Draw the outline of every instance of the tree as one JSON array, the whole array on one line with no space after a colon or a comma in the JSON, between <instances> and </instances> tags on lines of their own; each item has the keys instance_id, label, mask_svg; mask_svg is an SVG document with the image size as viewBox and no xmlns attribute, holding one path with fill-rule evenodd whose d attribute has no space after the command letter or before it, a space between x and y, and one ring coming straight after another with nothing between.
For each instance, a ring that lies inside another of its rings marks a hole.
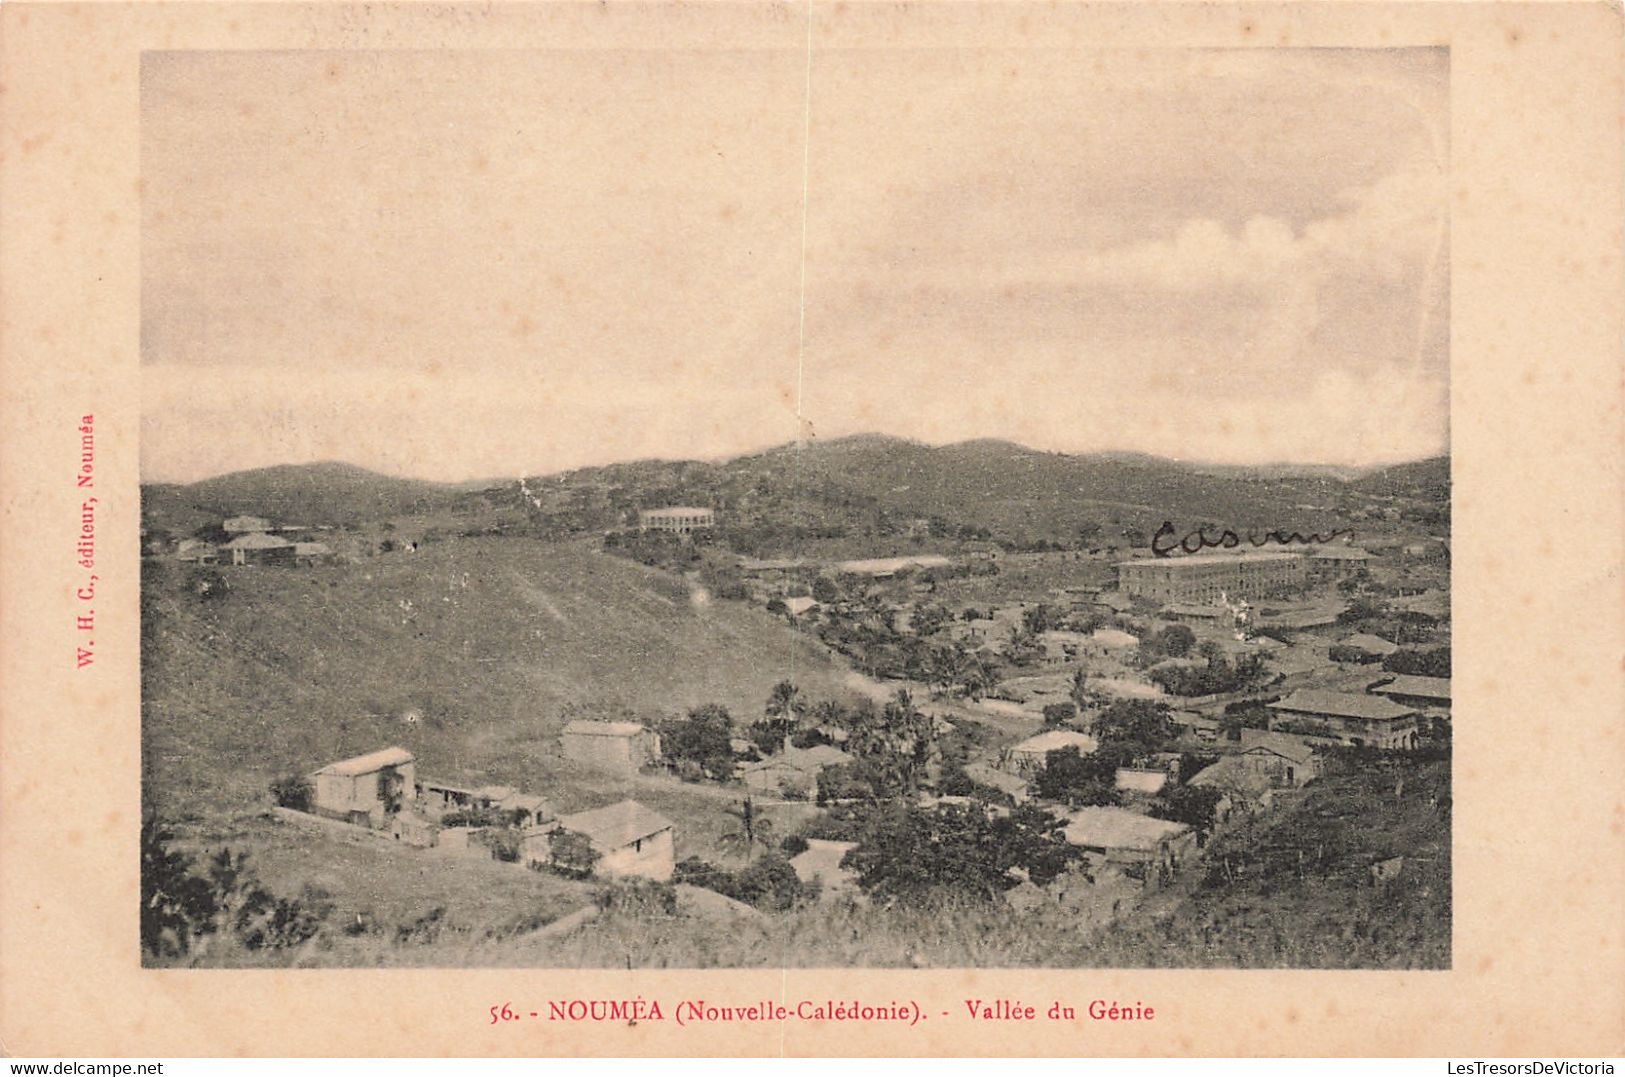
<instances>
[{"instance_id":1,"label":"tree","mask_svg":"<svg viewBox=\"0 0 1625 1077\"><path fill-rule=\"evenodd\" d=\"M1073 673L1069 689L1069 697L1080 713L1086 708L1088 700L1087 682L1088 680L1085 668L1080 665Z\"/></svg>"},{"instance_id":2,"label":"tree","mask_svg":"<svg viewBox=\"0 0 1625 1077\"><path fill-rule=\"evenodd\" d=\"M377 784L378 797L386 815L394 815L400 811L403 803L405 784L404 775L394 766L387 766L378 771Z\"/></svg>"},{"instance_id":3,"label":"tree","mask_svg":"<svg viewBox=\"0 0 1625 1077\"><path fill-rule=\"evenodd\" d=\"M756 846L761 845L766 848L771 848L774 842L774 830L771 820L762 817L751 798L746 796L737 808L725 809L738 821L738 830L722 835L719 840L720 844L737 850L743 858L748 859Z\"/></svg>"},{"instance_id":4,"label":"tree","mask_svg":"<svg viewBox=\"0 0 1625 1077\"><path fill-rule=\"evenodd\" d=\"M662 752L667 758L676 761L692 761L713 779L722 780L731 777L733 772L732 731L732 717L725 708L717 704L707 704L690 710L686 717L666 719L658 727Z\"/></svg>"},{"instance_id":5,"label":"tree","mask_svg":"<svg viewBox=\"0 0 1625 1077\"><path fill-rule=\"evenodd\" d=\"M549 864L555 872L574 878L588 878L601 855L593 848L590 838L578 832L560 828L549 834Z\"/></svg>"},{"instance_id":6,"label":"tree","mask_svg":"<svg viewBox=\"0 0 1625 1077\"><path fill-rule=\"evenodd\" d=\"M1427 650L1399 650L1389 655L1382 663L1382 670L1396 674L1449 678L1451 674L1451 648L1446 646Z\"/></svg>"},{"instance_id":7,"label":"tree","mask_svg":"<svg viewBox=\"0 0 1625 1077\"><path fill-rule=\"evenodd\" d=\"M958 685L963 694L972 699L980 699L995 689L999 683L999 671L996 665L986 659L981 652L967 652L965 661L960 670Z\"/></svg>"},{"instance_id":8,"label":"tree","mask_svg":"<svg viewBox=\"0 0 1625 1077\"><path fill-rule=\"evenodd\" d=\"M1019 868L1042 886L1079 858L1080 851L1066 842L1060 822L1040 808L1030 806L996 821L980 806L947 806L930 811L899 804L870 817L855 848L848 853L842 863L856 872L860 888L878 900L917 899L945 891L989 901L1020 882L1013 870Z\"/></svg>"},{"instance_id":9,"label":"tree","mask_svg":"<svg viewBox=\"0 0 1625 1077\"><path fill-rule=\"evenodd\" d=\"M775 684L770 693L764 712L767 719L784 722L788 722L799 716L804 708L804 704L800 697L800 690L792 681L784 680Z\"/></svg>"},{"instance_id":10,"label":"tree","mask_svg":"<svg viewBox=\"0 0 1625 1077\"><path fill-rule=\"evenodd\" d=\"M142 950L160 957L185 956L199 938L215 930L215 909L209 884L192 873L190 858L168 847L174 836L151 815L143 819L141 834L140 909L139 927Z\"/></svg>"},{"instance_id":11,"label":"tree","mask_svg":"<svg viewBox=\"0 0 1625 1077\"><path fill-rule=\"evenodd\" d=\"M1036 636L1027 625L1011 626L1009 637L1004 649L1005 658L1014 666L1030 666L1042 657L1043 649Z\"/></svg>"},{"instance_id":12,"label":"tree","mask_svg":"<svg viewBox=\"0 0 1625 1077\"><path fill-rule=\"evenodd\" d=\"M1174 735L1174 728L1166 704L1143 700L1117 700L1101 711L1095 722L1095 734L1101 742L1113 741L1128 744L1143 755L1157 750Z\"/></svg>"},{"instance_id":13,"label":"tree","mask_svg":"<svg viewBox=\"0 0 1625 1077\"><path fill-rule=\"evenodd\" d=\"M1099 757L1099 750L1085 757L1074 745L1046 753L1044 769L1035 778L1034 792L1040 799L1078 806L1116 804L1120 798L1115 788L1115 773L1120 758L1119 753L1108 751L1105 757Z\"/></svg>"},{"instance_id":14,"label":"tree","mask_svg":"<svg viewBox=\"0 0 1625 1077\"><path fill-rule=\"evenodd\" d=\"M781 911L791 908L803 895L804 887L796 872L785 857L775 852L769 852L738 873L734 880L734 892L731 896L754 906L774 911Z\"/></svg>"},{"instance_id":15,"label":"tree","mask_svg":"<svg viewBox=\"0 0 1625 1077\"><path fill-rule=\"evenodd\" d=\"M1043 709L1043 719L1046 727L1053 727L1064 726L1076 718L1078 710L1075 704L1068 702L1045 705Z\"/></svg>"},{"instance_id":16,"label":"tree","mask_svg":"<svg viewBox=\"0 0 1625 1077\"><path fill-rule=\"evenodd\" d=\"M1193 786L1185 784L1177 785L1169 784L1164 787L1150 807L1151 814L1158 818L1186 824L1197 830L1206 831L1212 826L1221 792L1215 788Z\"/></svg>"},{"instance_id":17,"label":"tree","mask_svg":"<svg viewBox=\"0 0 1625 1077\"><path fill-rule=\"evenodd\" d=\"M924 678L929 685L941 691L946 691L963 683L967 665L969 661L969 653L961 641L954 641L948 644L935 644L927 650L924 661Z\"/></svg>"},{"instance_id":18,"label":"tree","mask_svg":"<svg viewBox=\"0 0 1625 1077\"><path fill-rule=\"evenodd\" d=\"M814 579L811 588L812 597L822 605L826 605L837 602L840 597L839 589L829 577L821 575Z\"/></svg>"},{"instance_id":19,"label":"tree","mask_svg":"<svg viewBox=\"0 0 1625 1077\"><path fill-rule=\"evenodd\" d=\"M146 952L165 959L200 954L216 936L228 936L250 950L292 947L314 938L332 909L323 893L307 887L298 898L278 897L264 888L249 865L247 854L222 848L199 872L190 858L169 848L173 836L151 815L143 819L140 882L141 914L139 920L141 944Z\"/></svg>"},{"instance_id":20,"label":"tree","mask_svg":"<svg viewBox=\"0 0 1625 1077\"><path fill-rule=\"evenodd\" d=\"M911 618L911 625L914 635L921 638L931 637L943 629L952 619L950 612L939 603L925 603L915 608Z\"/></svg>"},{"instance_id":21,"label":"tree","mask_svg":"<svg viewBox=\"0 0 1625 1077\"><path fill-rule=\"evenodd\" d=\"M1150 662L1162 657L1184 658L1196 643L1195 633L1188 626L1181 624L1173 624L1155 633L1149 634L1141 640L1140 651L1143 659Z\"/></svg>"},{"instance_id":22,"label":"tree","mask_svg":"<svg viewBox=\"0 0 1625 1077\"><path fill-rule=\"evenodd\" d=\"M1254 700L1227 703L1220 721L1220 733L1229 741L1239 741L1241 728L1270 729L1272 713L1266 705Z\"/></svg>"}]
</instances>

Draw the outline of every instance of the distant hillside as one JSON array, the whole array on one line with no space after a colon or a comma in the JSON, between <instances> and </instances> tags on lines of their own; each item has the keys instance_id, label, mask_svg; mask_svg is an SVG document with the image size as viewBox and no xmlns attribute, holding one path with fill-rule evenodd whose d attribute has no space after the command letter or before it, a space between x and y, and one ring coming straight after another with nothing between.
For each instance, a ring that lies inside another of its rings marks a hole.
<instances>
[{"instance_id":1,"label":"distant hillside","mask_svg":"<svg viewBox=\"0 0 1625 1077\"><path fill-rule=\"evenodd\" d=\"M1448 503L1450 488L1450 457L1437 457L1424 460L1383 468L1363 476L1352 483L1353 487L1362 492L1379 496L1411 498Z\"/></svg>"},{"instance_id":2,"label":"distant hillside","mask_svg":"<svg viewBox=\"0 0 1625 1077\"><path fill-rule=\"evenodd\" d=\"M461 487L386 476L344 463L327 462L305 465L285 465L232 473L186 485L156 484L143 487L143 513L166 520L198 518L217 521L234 514L264 515L282 523L322 525L362 522L437 510L456 501Z\"/></svg>"},{"instance_id":3,"label":"distant hillside","mask_svg":"<svg viewBox=\"0 0 1625 1077\"><path fill-rule=\"evenodd\" d=\"M1141 543L1166 519L1183 528L1202 525L1310 531L1343 526L1374 497L1449 502L1449 463L1447 457L1361 473L1315 467L1217 468L1128 453L1070 454L1033 450L1011 442L986 439L935 447L904 439L872 434L773 447L725 461L631 461L475 488L396 479L335 463L235 473L187 486L144 486L144 513L156 525L184 533L234 512L250 512L300 523L361 525L389 518L437 516L437 526L484 531L494 518L521 522L523 533L555 539L635 524L637 509L664 504L698 504L720 510L723 540L741 552L763 555L809 551L854 556L903 552L928 526L928 541L990 539L1020 548L1049 544Z\"/></svg>"},{"instance_id":4,"label":"distant hillside","mask_svg":"<svg viewBox=\"0 0 1625 1077\"><path fill-rule=\"evenodd\" d=\"M705 599L675 577L574 544L550 544L522 538L456 539L343 567L222 569L231 590L221 599L202 598L183 587L186 575L173 563L147 562L142 581L144 767L151 792L170 816L208 807L240 807L262 801L270 778L396 742L418 752L430 774L538 786L568 714L655 717L712 701L727 705L742 722L758 717L772 684L791 675L816 697L841 695L838 679L814 645L759 609Z\"/></svg>"}]
</instances>

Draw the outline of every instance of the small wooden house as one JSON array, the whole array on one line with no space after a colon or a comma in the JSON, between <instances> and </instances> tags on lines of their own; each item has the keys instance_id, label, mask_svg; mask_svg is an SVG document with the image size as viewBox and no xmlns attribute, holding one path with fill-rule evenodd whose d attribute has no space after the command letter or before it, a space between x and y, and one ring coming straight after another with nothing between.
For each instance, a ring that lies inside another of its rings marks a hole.
<instances>
[{"instance_id":1,"label":"small wooden house","mask_svg":"<svg viewBox=\"0 0 1625 1077\"><path fill-rule=\"evenodd\" d=\"M389 818L416 797L415 757L404 748L391 747L330 764L313 773L314 809L317 814L352 823L382 828L388 824Z\"/></svg>"}]
</instances>

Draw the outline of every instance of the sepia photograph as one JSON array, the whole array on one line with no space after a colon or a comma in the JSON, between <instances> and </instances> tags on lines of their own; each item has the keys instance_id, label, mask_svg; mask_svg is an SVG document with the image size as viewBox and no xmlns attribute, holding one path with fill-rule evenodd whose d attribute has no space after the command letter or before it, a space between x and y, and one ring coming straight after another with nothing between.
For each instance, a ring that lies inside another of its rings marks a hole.
<instances>
[{"instance_id":1,"label":"sepia photograph","mask_svg":"<svg viewBox=\"0 0 1625 1077\"><path fill-rule=\"evenodd\" d=\"M140 958L150 968L1452 969L1450 48L1292 48L865 47L150 50L139 66Z\"/></svg>"}]
</instances>

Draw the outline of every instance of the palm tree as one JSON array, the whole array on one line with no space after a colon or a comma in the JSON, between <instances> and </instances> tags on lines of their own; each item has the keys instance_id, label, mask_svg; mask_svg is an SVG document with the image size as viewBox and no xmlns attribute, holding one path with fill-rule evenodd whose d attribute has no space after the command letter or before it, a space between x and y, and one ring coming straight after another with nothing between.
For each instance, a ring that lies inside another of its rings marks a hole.
<instances>
[{"instance_id":1,"label":"palm tree","mask_svg":"<svg viewBox=\"0 0 1625 1077\"><path fill-rule=\"evenodd\" d=\"M761 817L750 797L746 797L737 808L727 808L728 813L738 819L739 829L722 835L719 839L720 846L739 850L743 859L749 860L752 849L759 844L768 849L772 848L774 828L770 820Z\"/></svg>"},{"instance_id":2,"label":"palm tree","mask_svg":"<svg viewBox=\"0 0 1625 1077\"><path fill-rule=\"evenodd\" d=\"M799 687L787 680L776 683L770 693L764 712L768 718L787 723L795 716L802 712L803 704L799 697Z\"/></svg>"}]
</instances>

